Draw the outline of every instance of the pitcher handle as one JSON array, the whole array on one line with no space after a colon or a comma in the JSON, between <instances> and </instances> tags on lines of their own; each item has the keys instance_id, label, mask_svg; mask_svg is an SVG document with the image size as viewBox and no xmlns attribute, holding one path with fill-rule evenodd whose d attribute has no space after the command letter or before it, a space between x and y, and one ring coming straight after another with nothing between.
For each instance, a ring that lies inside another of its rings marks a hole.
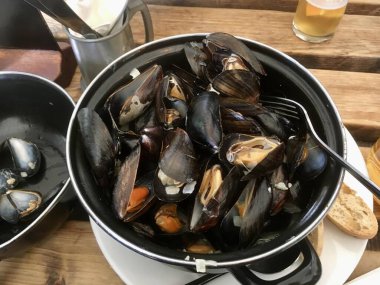
<instances>
[{"instance_id":1,"label":"pitcher handle","mask_svg":"<svg viewBox=\"0 0 380 285\"><path fill-rule=\"evenodd\" d=\"M153 41L154 37L153 26L151 17L147 5L141 0L126 0L128 1L125 14L127 17L126 21L129 23L130 21L137 12L141 12L144 24L145 34L145 42Z\"/></svg>"}]
</instances>

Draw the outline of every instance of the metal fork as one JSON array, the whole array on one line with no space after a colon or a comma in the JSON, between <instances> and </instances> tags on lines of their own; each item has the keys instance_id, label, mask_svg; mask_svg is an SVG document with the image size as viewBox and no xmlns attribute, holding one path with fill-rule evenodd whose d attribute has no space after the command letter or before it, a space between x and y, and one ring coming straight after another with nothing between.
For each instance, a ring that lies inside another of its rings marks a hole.
<instances>
[{"instance_id":1,"label":"metal fork","mask_svg":"<svg viewBox=\"0 0 380 285\"><path fill-rule=\"evenodd\" d=\"M260 100L263 106L267 108L272 110L278 114L283 116L291 120L296 120L300 122L304 122L309 134L316 142L320 147L326 151L326 153L342 166L378 198L380 199L380 188L367 178L359 171L353 166L345 160L334 151L324 142L322 140L315 131L310 118L305 108L300 104L290 99L272 96L268 96L261 99Z\"/></svg>"}]
</instances>

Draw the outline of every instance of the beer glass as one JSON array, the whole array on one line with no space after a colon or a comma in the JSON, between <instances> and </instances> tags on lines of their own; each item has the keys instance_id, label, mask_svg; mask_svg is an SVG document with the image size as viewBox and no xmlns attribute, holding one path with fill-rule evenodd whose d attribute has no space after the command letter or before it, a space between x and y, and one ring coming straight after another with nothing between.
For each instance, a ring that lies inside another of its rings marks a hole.
<instances>
[{"instance_id":1,"label":"beer glass","mask_svg":"<svg viewBox=\"0 0 380 285\"><path fill-rule=\"evenodd\" d=\"M297 37L305 41L318 43L328 40L333 36L344 13L347 5L348 0L299 0L296 12L293 21L293 31Z\"/></svg>"},{"instance_id":2,"label":"beer glass","mask_svg":"<svg viewBox=\"0 0 380 285\"><path fill-rule=\"evenodd\" d=\"M376 184L380 187L380 137L376 142L371 148L369 153L367 157L366 164L368 170L369 178ZM374 200L380 205L380 199L374 196Z\"/></svg>"}]
</instances>

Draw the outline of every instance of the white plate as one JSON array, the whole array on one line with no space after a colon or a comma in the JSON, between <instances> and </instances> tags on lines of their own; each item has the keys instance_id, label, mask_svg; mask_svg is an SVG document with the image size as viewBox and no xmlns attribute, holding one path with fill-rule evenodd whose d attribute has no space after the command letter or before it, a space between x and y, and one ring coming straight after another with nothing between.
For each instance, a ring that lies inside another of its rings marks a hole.
<instances>
[{"instance_id":1,"label":"white plate","mask_svg":"<svg viewBox=\"0 0 380 285\"><path fill-rule=\"evenodd\" d=\"M160 285L183 284L191 281L202 275L185 271L150 259L142 256L128 249L120 244L101 229L96 223L91 220L92 228L100 248L110 265L122 280L129 285L149 285L153 284ZM320 258L322 265L322 275L317 285L333 284L336 285L343 284L353 271L360 259L366 247L367 240L359 239L346 235L325 219L324 247ZM360 151L356 143L348 131L346 131L348 155L348 161L353 164L361 171L367 175L366 166ZM356 190L358 194L362 197L371 208L373 205L372 194L358 182L347 172L344 181L347 185ZM209 283L210 284L226 285L239 284L231 274L226 274ZM277 274L266 276L259 274L262 278L271 279L278 277Z\"/></svg>"}]
</instances>

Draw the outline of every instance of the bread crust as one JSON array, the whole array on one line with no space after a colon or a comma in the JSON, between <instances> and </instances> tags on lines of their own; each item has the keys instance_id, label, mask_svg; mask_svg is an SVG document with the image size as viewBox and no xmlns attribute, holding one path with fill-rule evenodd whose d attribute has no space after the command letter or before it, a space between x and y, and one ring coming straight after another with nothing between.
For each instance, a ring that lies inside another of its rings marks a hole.
<instances>
[{"instance_id":1,"label":"bread crust","mask_svg":"<svg viewBox=\"0 0 380 285\"><path fill-rule=\"evenodd\" d=\"M357 238L364 239L370 239L377 235L378 229L378 222L373 212L360 196L356 195L356 192L343 183L338 196L327 215L328 219L341 230L346 233Z\"/></svg>"}]
</instances>

